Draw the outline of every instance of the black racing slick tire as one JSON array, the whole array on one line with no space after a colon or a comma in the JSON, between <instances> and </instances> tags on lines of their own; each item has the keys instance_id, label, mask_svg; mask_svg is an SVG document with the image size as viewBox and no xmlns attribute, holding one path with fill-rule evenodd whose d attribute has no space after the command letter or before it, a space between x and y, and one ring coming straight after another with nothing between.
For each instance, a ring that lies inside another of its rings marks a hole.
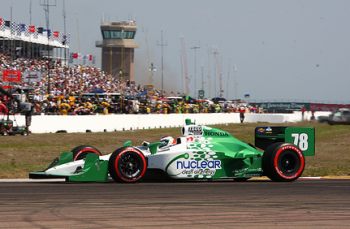
<instances>
[{"instance_id":1,"label":"black racing slick tire","mask_svg":"<svg viewBox=\"0 0 350 229\"><path fill-rule=\"evenodd\" d=\"M102 154L98 149L92 146L88 145L81 145L72 149L71 151L73 154L73 161L80 160L85 158L87 154L91 153L95 154L99 156L103 155Z\"/></svg>"},{"instance_id":2,"label":"black racing slick tire","mask_svg":"<svg viewBox=\"0 0 350 229\"><path fill-rule=\"evenodd\" d=\"M294 145L289 143L275 143L266 148L262 158L262 167L264 174L268 177L273 181L286 182L293 181L297 179L302 175L305 165L305 159L300 149Z\"/></svg>"},{"instance_id":3,"label":"black racing slick tire","mask_svg":"<svg viewBox=\"0 0 350 229\"><path fill-rule=\"evenodd\" d=\"M117 182L128 183L134 183L138 181L143 178L146 172L147 168L147 162L145 157L141 151L132 147L122 147L113 152L109 160L109 173L113 180Z\"/></svg>"}]
</instances>

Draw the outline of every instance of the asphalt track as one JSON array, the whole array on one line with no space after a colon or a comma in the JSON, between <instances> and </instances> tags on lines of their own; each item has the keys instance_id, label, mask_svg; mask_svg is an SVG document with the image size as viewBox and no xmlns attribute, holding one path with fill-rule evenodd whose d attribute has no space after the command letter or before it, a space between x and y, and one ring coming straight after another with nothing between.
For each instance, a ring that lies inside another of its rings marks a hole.
<instances>
[{"instance_id":1,"label":"asphalt track","mask_svg":"<svg viewBox=\"0 0 350 229\"><path fill-rule=\"evenodd\" d=\"M350 180L300 180L292 183L277 183L268 181L228 182L193 182L120 184L116 183L86 183L42 182L38 183L20 182L12 182L0 183L0 228L176 228L311 228L349 228L350 222Z\"/></svg>"}]
</instances>

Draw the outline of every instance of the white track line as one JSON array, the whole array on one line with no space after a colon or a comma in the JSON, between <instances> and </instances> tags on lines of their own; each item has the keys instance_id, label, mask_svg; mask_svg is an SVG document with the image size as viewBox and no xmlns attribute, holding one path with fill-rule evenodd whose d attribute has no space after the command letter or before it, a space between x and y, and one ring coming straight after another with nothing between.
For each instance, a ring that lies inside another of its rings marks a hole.
<instances>
[{"instance_id":1,"label":"white track line","mask_svg":"<svg viewBox=\"0 0 350 229\"><path fill-rule=\"evenodd\" d=\"M321 177L299 177L301 178L297 178L299 179L312 180L318 180L323 178Z\"/></svg>"},{"instance_id":2,"label":"white track line","mask_svg":"<svg viewBox=\"0 0 350 229\"><path fill-rule=\"evenodd\" d=\"M19 182L17 183L24 182L32 182L36 183L43 182L63 182L66 180L61 178L57 179L34 179L24 178L22 179L0 179L0 183Z\"/></svg>"}]
</instances>

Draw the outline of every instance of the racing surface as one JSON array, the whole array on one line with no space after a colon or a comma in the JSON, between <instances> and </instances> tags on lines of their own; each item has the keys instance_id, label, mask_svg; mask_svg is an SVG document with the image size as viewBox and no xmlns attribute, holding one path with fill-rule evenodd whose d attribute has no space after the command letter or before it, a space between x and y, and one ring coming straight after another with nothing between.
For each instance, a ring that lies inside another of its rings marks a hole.
<instances>
[{"instance_id":1,"label":"racing surface","mask_svg":"<svg viewBox=\"0 0 350 229\"><path fill-rule=\"evenodd\" d=\"M228 181L218 182L191 182L123 184L113 183L66 183L62 182L28 183L0 183L0 228L7 228L157 228L230 228L234 227L265 228L299 227L306 228L347 228L350 223L350 180L299 180L291 183L278 183L267 181L250 181L241 183Z\"/></svg>"}]
</instances>

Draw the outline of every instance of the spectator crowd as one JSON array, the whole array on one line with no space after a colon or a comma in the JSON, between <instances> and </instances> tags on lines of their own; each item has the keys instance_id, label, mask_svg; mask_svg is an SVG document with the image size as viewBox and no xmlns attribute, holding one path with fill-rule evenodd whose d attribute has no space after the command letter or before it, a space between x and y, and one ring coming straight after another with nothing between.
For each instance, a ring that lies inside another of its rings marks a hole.
<instances>
[{"instance_id":1,"label":"spectator crowd","mask_svg":"<svg viewBox=\"0 0 350 229\"><path fill-rule=\"evenodd\" d=\"M238 112L243 106L246 112L263 112L240 101L226 101L196 100L187 96L168 97L162 96L161 92L153 88L147 88L129 81L122 81L105 73L98 68L91 66L76 65L72 66L63 66L60 61L52 61L49 63L47 59L36 59L18 58L14 60L8 55L0 52L0 75L5 69L18 70L23 73L28 72L40 72L40 76L39 80L33 81L27 81L23 79L19 84L11 85L13 94L23 101L30 101L33 105L33 114L43 114L79 115L98 114L123 113L127 114L148 113L207 113L230 112ZM1 76L0 86L6 86L6 82L2 82ZM0 101L5 99L0 97Z\"/></svg>"}]
</instances>

